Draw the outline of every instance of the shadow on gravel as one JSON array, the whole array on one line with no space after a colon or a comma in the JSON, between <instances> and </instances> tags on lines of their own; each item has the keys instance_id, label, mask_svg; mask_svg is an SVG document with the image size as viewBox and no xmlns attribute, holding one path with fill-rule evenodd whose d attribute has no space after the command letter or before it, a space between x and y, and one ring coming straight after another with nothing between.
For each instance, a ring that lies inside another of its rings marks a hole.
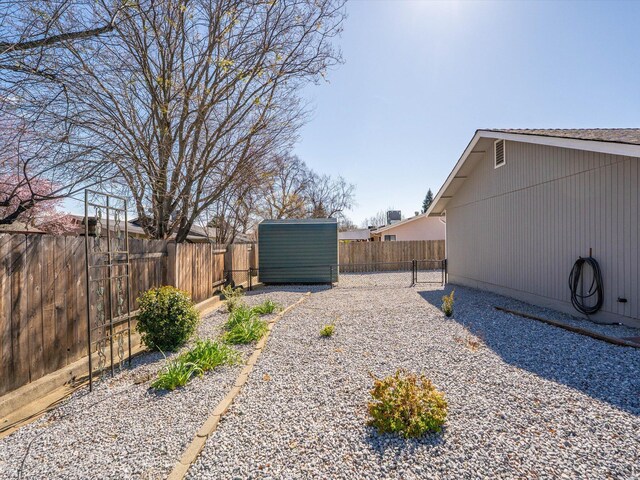
<instances>
[{"instance_id":1,"label":"shadow on gravel","mask_svg":"<svg viewBox=\"0 0 640 480\"><path fill-rule=\"evenodd\" d=\"M386 457L391 453L397 456L411 454L418 450L424 451L425 447L430 448L434 448L445 443L446 425L440 433L428 435L415 439L405 439L396 435L388 434L379 434L374 427L367 427L364 439L373 453L380 457Z\"/></svg>"},{"instance_id":2,"label":"shadow on gravel","mask_svg":"<svg viewBox=\"0 0 640 480\"><path fill-rule=\"evenodd\" d=\"M457 322L482 339L486 346L508 363L547 379L577 390L620 409L636 415L640 414L640 350L612 345L539 322L495 310L494 306L498 305L523 310L532 307L515 300L495 294L455 285L456 294L454 314L451 320ZM454 287L448 286L442 289L417 292L422 298L440 310L443 295L450 292Z\"/></svg>"}]
</instances>

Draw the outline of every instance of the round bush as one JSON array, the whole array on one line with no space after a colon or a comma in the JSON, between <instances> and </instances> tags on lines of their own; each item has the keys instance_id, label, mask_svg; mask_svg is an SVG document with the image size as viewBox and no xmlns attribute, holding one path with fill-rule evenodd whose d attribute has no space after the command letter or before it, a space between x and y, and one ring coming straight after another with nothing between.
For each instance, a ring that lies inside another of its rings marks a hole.
<instances>
[{"instance_id":1,"label":"round bush","mask_svg":"<svg viewBox=\"0 0 640 480\"><path fill-rule=\"evenodd\" d=\"M375 379L374 387L370 392L373 399L368 405L369 424L377 428L380 433L396 433L405 437L418 437L431 432L439 432L446 421L447 411L447 403L442 392L438 391L428 378L423 375L419 376L399 369L394 375L381 379Z\"/></svg>"},{"instance_id":2,"label":"round bush","mask_svg":"<svg viewBox=\"0 0 640 480\"><path fill-rule=\"evenodd\" d=\"M137 328L141 335L142 342L152 350L173 351L185 344L195 331L199 321L199 314L187 293L171 286L165 286L148 290L138 298L139 308Z\"/></svg>"}]
</instances>

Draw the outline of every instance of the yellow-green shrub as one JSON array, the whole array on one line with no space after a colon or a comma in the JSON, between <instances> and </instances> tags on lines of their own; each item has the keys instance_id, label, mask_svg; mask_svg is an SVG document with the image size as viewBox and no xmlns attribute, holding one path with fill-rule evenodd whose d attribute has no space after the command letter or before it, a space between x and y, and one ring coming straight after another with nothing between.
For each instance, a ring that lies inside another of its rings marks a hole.
<instances>
[{"instance_id":1,"label":"yellow-green shrub","mask_svg":"<svg viewBox=\"0 0 640 480\"><path fill-rule=\"evenodd\" d=\"M335 325L333 324L327 324L322 327L320 331L320 335L323 337L331 337L333 334L335 330Z\"/></svg>"},{"instance_id":2,"label":"yellow-green shrub","mask_svg":"<svg viewBox=\"0 0 640 480\"><path fill-rule=\"evenodd\" d=\"M445 316L450 317L453 315L454 301L454 291L452 290L450 294L442 297L442 310L445 315Z\"/></svg>"},{"instance_id":3,"label":"yellow-green shrub","mask_svg":"<svg viewBox=\"0 0 640 480\"><path fill-rule=\"evenodd\" d=\"M231 285L228 285L221 289L221 293L225 300L226 307L228 312L231 313L235 308L242 307L244 304L243 300L244 294L244 290L240 287L235 288Z\"/></svg>"},{"instance_id":4,"label":"yellow-green shrub","mask_svg":"<svg viewBox=\"0 0 640 480\"><path fill-rule=\"evenodd\" d=\"M443 393L439 392L427 377L423 375L418 375L399 369L394 375L381 379L375 379L374 386L370 393L373 399L368 404L369 424L377 428L380 433L396 433L406 438L411 437L418 437L431 432L439 432L446 421L447 411L447 403Z\"/></svg>"}]
</instances>

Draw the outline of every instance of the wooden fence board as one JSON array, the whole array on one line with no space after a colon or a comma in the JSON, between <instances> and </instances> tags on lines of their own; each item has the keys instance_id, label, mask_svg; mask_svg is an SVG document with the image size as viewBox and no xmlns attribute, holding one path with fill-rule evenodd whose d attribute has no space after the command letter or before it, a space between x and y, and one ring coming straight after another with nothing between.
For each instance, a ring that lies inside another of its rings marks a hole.
<instances>
[{"instance_id":1,"label":"wooden fence board","mask_svg":"<svg viewBox=\"0 0 640 480\"><path fill-rule=\"evenodd\" d=\"M27 301L26 274L26 235L15 235L11 240L11 294L12 310L11 314L12 346L13 351L11 369L7 384L14 388L29 382L29 360L28 321L26 313Z\"/></svg>"},{"instance_id":2,"label":"wooden fence board","mask_svg":"<svg viewBox=\"0 0 640 480\"><path fill-rule=\"evenodd\" d=\"M42 376L43 350L42 343L43 339L42 324L42 293L41 289L42 277L42 250L41 246L42 240L42 236L29 236L27 240L26 261L27 259L27 313L26 318L28 327L29 347L29 378L39 378Z\"/></svg>"},{"instance_id":3,"label":"wooden fence board","mask_svg":"<svg viewBox=\"0 0 640 480\"><path fill-rule=\"evenodd\" d=\"M51 236L44 236L42 239L42 309L43 331L43 368L46 374L55 362L55 290L55 276L54 272L55 256L55 242L56 238Z\"/></svg>"},{"instance_id":4,"label":"wooden fence board","mask_svg":"<svg viewBox=\"0 0 640 480\"><path fill-rule=\"evenodd\" d=\"M55 334L53 359L50 367L52 372L70 363L68 357L66 327L67 321L66 302L67 290L65 286L67 258L66 237L55 237L55 249L54 272L53 280L54 284L54 291L55 313L54 311Z\"/></svg>"},{"instance_id":5,"label":"wooden fence board","mask_svg":"<svg viewBox=\"0 0 640 480\"><path fill-rule=\"evenodd\" d=\"M12 328L11 315L12 310L11 299L11 240L9 235L0 236L0 333L0 376L3 380L2 383L8 383L12 374L13 356Z\"/></svg>"},{"instance_id":6,"label":"wooden fence board","mask_svg":"<svg viewBox=\"0 0 640 480\"><path fill-rule=\"evenodd\" d=\"M29 375L30 379L40 378L43 374L43 333L42 296L42 236L29 236L27 240L27 305L26 318L28 323L29 355Z\"/></svg>"}]
</instances>

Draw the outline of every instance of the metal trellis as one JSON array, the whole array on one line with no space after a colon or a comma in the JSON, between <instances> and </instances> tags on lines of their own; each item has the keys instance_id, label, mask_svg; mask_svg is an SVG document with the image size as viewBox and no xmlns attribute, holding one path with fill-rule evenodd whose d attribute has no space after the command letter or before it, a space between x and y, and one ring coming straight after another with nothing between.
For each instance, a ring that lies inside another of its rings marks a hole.
<instances>
[{"instance_id":1,"label":"metal trellis","mask_svg":"<svg viewBox=\"0 0 640 480\"><path fill-rule=\"evenodd\" d=\"M128 229L127 205L126 198L86 189L84 199L85 253L87 337L90 392L93 388L93 373L103 374L107 367L107 353L111 375L114 376L116 364L121 369L126 358L131 363L131 320L130 263ZM97 364L94 371L93 353L97 353ZM95 216L89 217L90 208L95 210ZM129 354L125 356L125 336Z\"/></svg>"}]
</instances>

